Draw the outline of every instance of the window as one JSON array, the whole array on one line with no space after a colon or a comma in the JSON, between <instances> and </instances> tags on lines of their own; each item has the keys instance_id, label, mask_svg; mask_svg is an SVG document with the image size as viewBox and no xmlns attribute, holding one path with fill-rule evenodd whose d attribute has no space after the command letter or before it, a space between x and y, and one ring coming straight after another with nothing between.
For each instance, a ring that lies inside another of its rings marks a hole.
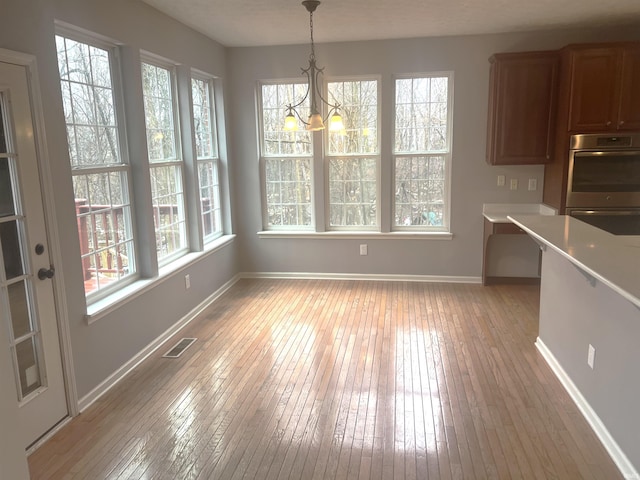
<instances>
[{"instance_id":1,"label":"window","mask_svg":"<svg viewBox=\"0 0 640 480\"><path fill-rule=\"evenodd\" d=\"M412 230L416 229L440 231L448 230L449 207L448 202L449 176L451 157L451 75L435 75L406 78L398 78L395 82L395 130L394 153L394 230Z\"/></svg>"},{"instance_id":2,"label":"window","mask_svg":"<svg viewBox=\"0 0 640 480\"><path fill-rule=\"evenodd\" d=\"M222 235L219 176L218 172L219 164L213 97L213 81L209 78L191 77L194 130L201 214L203 237L205 243Z\"/></svg>"},{"instance_id":3,"label":"window","mask_svg":"<svg viewBox=\"0 0 640 480\"><path fill-rule=\"evenodd\" d=\"M186 220L183 186L183 164L180 153L179 132L176 117L173 71L161 66L144 62L142 68L143 91L153 210L156 238L156 247L160 265L165 263L187 249Z\"/></svg>"},{"instance_id":4,"label":"window","mask_svg":"<svg viewBox=\"0 0 640 480\"><path fill-rule=\"evenodd\" d=\"M136 263L129 180L131 171L125 156L124 136L118 100L120 94L114 86L116 63L113 46L87 44L64 35L56 35L57 54L72 171L77 221L81 252L86 297L95 298L133 279L136 272Z\"/></svg>"},{"instance_id":5,"label":"window","mask_svg":"<svg viewBox=\"0 0 640 480\"><path fill-rule=\"evenodd\" d=\"M306 84L292 83L264 84L261 89L261 162L264 188L263 195L265 207L264 218L265 229L311 229L313 220L312 209L312 162L313 154L311 133L305 129L301 121L296 131L283 131L285 112L283 105L291 103L298 103L303 97L306 91ZM300 111L309 111L309 98L300 107Z\"/></svg>"},{"instance_id":6,"label":"window","mask_svg":"<svg viewBox=\"0 0 640 480\"><path fill-rule=\"evenodd\" d=\"M345 129L340 132L328 132L327 143L329 205L328 224L329 229L378 229L378 172L379 158L378 125L378 82L374 80L351 81L328 82L328 91L330 103L339 103Z\"/></svg>"}]
</instances>

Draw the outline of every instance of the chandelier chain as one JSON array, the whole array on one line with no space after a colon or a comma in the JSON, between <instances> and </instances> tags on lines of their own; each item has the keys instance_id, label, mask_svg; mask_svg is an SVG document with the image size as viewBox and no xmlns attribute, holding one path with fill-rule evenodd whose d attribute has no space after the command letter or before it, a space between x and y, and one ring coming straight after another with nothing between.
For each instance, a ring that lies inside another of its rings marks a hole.
<instances>
[{"instance_id":1,"label":"chandelier chain","mask_svg":"<svg viewBox=\"0 0 640 480\"><path fill-rule=\"evenodd\" d=\"M313 34L313 11L311 11L310 14L310 22L309 20L310 26L310 33L311 49L311 53L310 58L315 59L314 37Z\"/></svg>"}]
</instances>

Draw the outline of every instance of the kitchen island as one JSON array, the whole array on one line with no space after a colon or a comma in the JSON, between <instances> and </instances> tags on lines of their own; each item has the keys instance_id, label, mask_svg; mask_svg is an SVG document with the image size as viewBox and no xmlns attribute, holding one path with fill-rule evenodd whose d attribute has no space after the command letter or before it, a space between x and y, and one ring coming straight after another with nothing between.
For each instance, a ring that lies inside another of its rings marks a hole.
<instances>
[{"instance_id":1,"label":"kitchen island","mask_svg":"<svg viewBox=\"0 0 640 480\"><path fill-rule=\"evenodd\" d=\"M539 331L536 345L593 428L626 478L640 479L640 416L637 411L640 393L640 238L633 236L615 236L568 216L513 215L508 218L539 243L542 253Z\"/></svg>"}]
</instances>

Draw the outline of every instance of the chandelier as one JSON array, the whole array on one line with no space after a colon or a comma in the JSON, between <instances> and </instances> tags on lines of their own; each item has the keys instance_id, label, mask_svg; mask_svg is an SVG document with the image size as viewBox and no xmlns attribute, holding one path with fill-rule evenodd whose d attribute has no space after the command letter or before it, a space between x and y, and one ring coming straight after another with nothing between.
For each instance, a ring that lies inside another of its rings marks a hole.
<instances>
[{"instance_id":1,"label":"chandelier","mask_svg":"<svg viewBox=\"0 0 640 480\"><path fill-rule=\"evenodd\" d=\"M307 78L307 90L303 98L296 104L289 103L286 107L286 113L284 129L288 131L292 131L297 130L298 125L297 118L305 125L307 130L316 131L325 129L325 123L330 117L329 124L329 131L340 131L344 129L342 118L339 111L340 105L339 103L332 104L323 97L322 92L322 84L320 77L325 67L319 69L316 65L313 31L313 13L321 2L318 0L304 0L302 3L309 13L310 21L310 39L311 51L309 57L309 65L307 69L301 68L302 72ZM301 116L297 109L307 100L305 99L310 98L310 111L306 122ZM327 107L327 115L323 118L318 109L319 101Z\"/></svg>"}]
</instances>

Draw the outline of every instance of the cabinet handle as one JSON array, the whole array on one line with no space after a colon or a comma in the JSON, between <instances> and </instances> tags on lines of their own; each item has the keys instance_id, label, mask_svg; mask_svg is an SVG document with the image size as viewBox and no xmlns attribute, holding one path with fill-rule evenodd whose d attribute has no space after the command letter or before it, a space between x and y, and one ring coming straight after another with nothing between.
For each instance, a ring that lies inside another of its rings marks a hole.
<instances>
[{"instance_id":1,"label":"cabinet handle","mask_svg":"<svg viewBox=\"0 0 640 480\"><path fill-rule=\"evenodd\" d=\"M624 120L620 120L619 123L620 127L621 126L625 123Z\"/></svg>"},{"instance_id":2,"label":"cabinet handle","mask_svg":"<svg viewBox=\"0 0 640 480\"><path fill-rule=\"evenodd\" d=\"M611 121L607 121L606 124L606 126L610 126L612 122Z\"/></svg>"}]
</instances>

